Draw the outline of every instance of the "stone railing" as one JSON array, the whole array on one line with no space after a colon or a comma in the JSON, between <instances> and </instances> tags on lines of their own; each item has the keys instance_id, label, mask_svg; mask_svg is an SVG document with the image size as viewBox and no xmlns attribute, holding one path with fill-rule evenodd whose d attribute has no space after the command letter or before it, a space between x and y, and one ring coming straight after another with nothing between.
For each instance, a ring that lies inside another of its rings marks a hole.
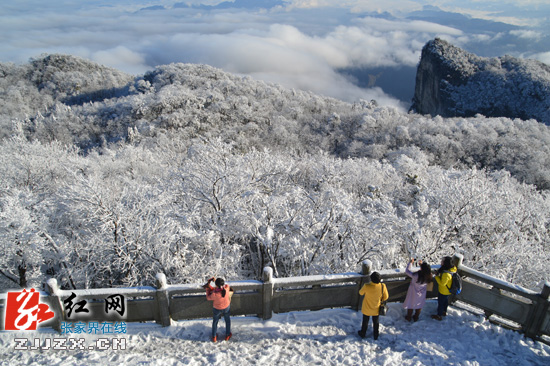
<instances>
[{"instance_id":1,"label":"stone railing","mask_svg":"<svg viewBox=\"0 0 550 366\"><path fill-rule=\"evenodd\" d=\"M62 322L112 321L135 322L153 321L168 327L174 321L188 319L207 318L211 316L212 306L206 299L204 290L200 284L178 285L168 285L164 274L157 274L156 287L119 288L79 290L60 290L55 279L48 280L41 301L49 305L56 317L42 324L60 330ZM328 308L346 308L359 309L361 301L358 291L363 284L370 281L369 275L373 270L370 260L363 263L361 273L351 273L284 278L277 279L273 277L271 268L264 268L263 281L236 281L228 282L235 291L231 305L231 312L233 316L246 315L269 319L273 314L294 311L317 310ZM548 343L550 334L550 316L549 305L550 283L546 283L541 294L489 276L462 265L462 256L457 254L454 258L463 279L463 292L450 300L467 304L485 314L490 320L523 332L528 337ZM403 269L379 271L390 295L389 302L402 302L406 295L410 280ZM121 295L124 299L123 314L107 311L106 302L108 298ZM79 312L75 306L71 314L67 311L69 298L73 298L72 305L86 303L87 313ZM438 296L435 289L428 294L429 299ZM4 307L5 295L0 301L0 306Z\"/></svg>"}]
</instances>

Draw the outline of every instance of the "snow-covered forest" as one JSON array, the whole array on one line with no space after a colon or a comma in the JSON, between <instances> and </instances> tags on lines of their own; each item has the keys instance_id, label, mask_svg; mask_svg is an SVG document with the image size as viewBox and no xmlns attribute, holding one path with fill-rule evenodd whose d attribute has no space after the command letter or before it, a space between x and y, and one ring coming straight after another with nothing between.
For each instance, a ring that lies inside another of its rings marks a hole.
<instances>
[{"instance_id":1,"label":"snow-covered forest","mask_svg":"<svg viewBox=\"0 0 550 366\"><path fill-rule=\"evenodd\" d=\"M231 74L205 65L169 64L137 78L72 56L51 55L31 60L27 65L0 64L0 240L2 251L0 274L3 288L35 286L54 276L64 288L151 285L157 272L165 272L169 283L201 282L213 274L233 279L260 278L263 266L272 266L276 277L357 271L363 259L370 258L377 269L403 267L411 255L438 264L440 256L463 252L465 265L538 291L550 268L550 128L538 122L484 117L446 119L405 113L367 100L352 104Z\"/></svg>"}]
</instances>

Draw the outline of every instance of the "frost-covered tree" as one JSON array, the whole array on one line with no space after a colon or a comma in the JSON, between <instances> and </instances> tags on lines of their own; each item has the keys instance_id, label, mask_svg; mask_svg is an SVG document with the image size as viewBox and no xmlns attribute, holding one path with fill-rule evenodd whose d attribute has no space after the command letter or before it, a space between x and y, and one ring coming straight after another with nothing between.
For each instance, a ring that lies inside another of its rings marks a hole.
<instances>
[{"instance_id":1,"label":"frost-covered tree","mask_svg":"<svg viewBox=\"0 0 550 366\"><path fill-rule=\"evenodd\" d=\"M15 285L24 288L31 285L37 285L42 277L41 268L44 263L44 240L41 236L42 231L40 222L46 218L37 212L38 198L28 190L11 189L3 191L0 203L0 241L3 254L0 260L1 264L0 275L11 282L11 286Z\"/></svg>"}]
</instances>

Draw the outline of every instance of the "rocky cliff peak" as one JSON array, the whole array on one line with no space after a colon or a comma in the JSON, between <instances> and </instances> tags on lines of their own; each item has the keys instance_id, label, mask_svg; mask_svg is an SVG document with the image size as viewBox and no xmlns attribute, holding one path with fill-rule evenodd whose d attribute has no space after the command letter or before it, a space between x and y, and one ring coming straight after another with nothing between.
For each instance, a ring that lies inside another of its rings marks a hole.
<instances>
[{"instance_id":1,"label":"rocky cliff peak","mask_svg":"<svg viewBox=\"0 0 550 366\"><path fill-rule=\"evenodd\" d=\"M420 63L417 70L415 92L411 110L423 114L440 115L444 117L471 116L481 114L490 117L504 117L526 119L535 119L546 124L550 124L550 66L534 60L522 59L506 56L495 58L485 58L465 51L443 40L436 38L423 47Z\"/></svg>"}]
</instances>

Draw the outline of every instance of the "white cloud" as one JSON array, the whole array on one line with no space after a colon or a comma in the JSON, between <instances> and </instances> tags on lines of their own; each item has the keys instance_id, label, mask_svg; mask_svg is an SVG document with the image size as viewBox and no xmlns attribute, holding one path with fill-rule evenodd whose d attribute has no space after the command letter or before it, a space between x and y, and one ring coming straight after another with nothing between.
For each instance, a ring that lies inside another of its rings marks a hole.
<instances>
[{"instance_id":1,"label":"white cloud","mask_svg":"<svg viewBox=\"0 0 550 366\"><path fill-rule=\"evenodd\" d=\"M540 40L543 36L540 32L531 30L514 30L510 32L511 34L523 39L536 41Z\"/></svg>"},{"instance_id":2,"label":"white cloud","mask_svg":"<svg viewBox=\"0 0 550 366\"><path fill-rule=\"evenodd\" d=\"M332 64L327 61L326 57L330 57L329 49L333 49L334 55L338 55L340 51L320 39L312 39L290 26L274 25L266 34L259 36L238 32L227 34L179 34L164 40L155 40L144 52L155 57L153 62L163 64L171 62L175 59L185 59L194 63L206 63L234 73L246 74L258 79L281 84L286 87L307 90L320 94L350 101L361 99L377 99L380 103L405 108L399 101L383 93L380 89L366 90L358 87L336 72ZM303 47L310 44L316 44L326 49L324 51L311 52L311 48ZM347 62L340 61L341 66L349 65Z\"/></svg>"},{"instance_id":3,"label":"white cloud","mask_svg":"<svg viewBox=\"0 0 550 366\"><path fill-rule=\"evenodd\" d=\"M535 54L530 57L531 58L538 60L548 65L550 65L550 52L545 52L541 53Z\"/></svg>"},{"instance_id":4,"label":"white cloud","mask_svg":"<svg viewBox=\"0 0 550 366\"><path fill-rule=\"evenodd\" d=\"M117 46L117 47L110 49L98 51L94 53L90 56L90 59L100 64L119 69L124 69L128 72L134 74L142 74L149 68L145 63L145 59L142 55L123 46Z\"/></svg>"}]
</instances>

